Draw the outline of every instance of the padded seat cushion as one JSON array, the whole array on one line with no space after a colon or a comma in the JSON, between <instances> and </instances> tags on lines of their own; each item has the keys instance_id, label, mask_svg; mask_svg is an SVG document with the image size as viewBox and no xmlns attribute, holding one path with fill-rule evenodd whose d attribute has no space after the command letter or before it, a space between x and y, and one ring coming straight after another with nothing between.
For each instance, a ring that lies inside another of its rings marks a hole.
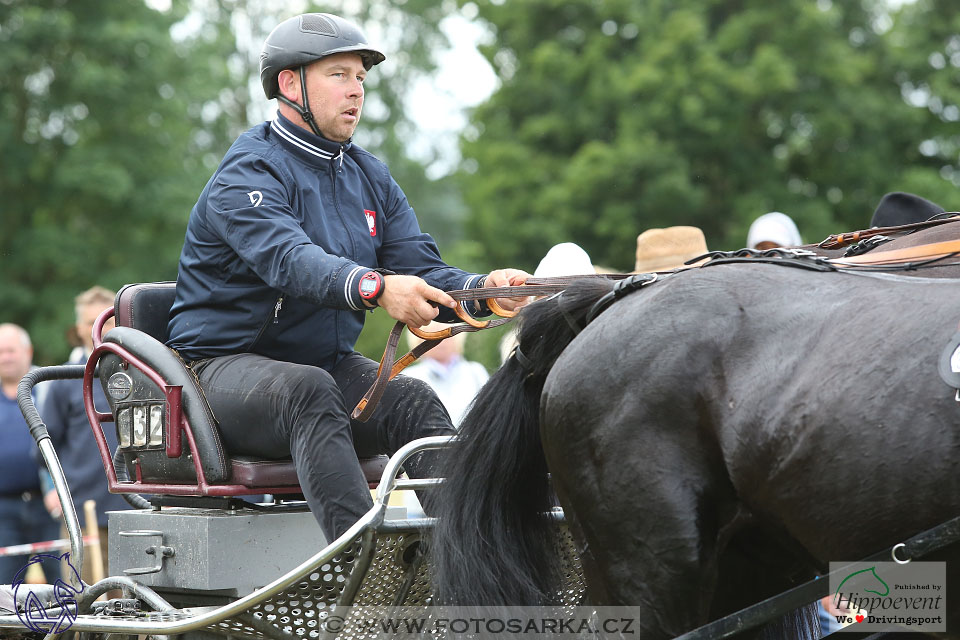
<instances>
[{"instance_id":1,"label":"padded seat cushion","mask_svg":"<svg viewBox=\"0 0 960 640\"><path fill-rule=\"evenodd\" d=\"M244 456L232 456L230 460L232 468L232 478L233 482L250 488L286 486L299 484L294 464L291 459L275 460L269 460ZM389 459L386 455L360 459L361 468L368 483L378 483Z\"/></svg>"}]
</instances>

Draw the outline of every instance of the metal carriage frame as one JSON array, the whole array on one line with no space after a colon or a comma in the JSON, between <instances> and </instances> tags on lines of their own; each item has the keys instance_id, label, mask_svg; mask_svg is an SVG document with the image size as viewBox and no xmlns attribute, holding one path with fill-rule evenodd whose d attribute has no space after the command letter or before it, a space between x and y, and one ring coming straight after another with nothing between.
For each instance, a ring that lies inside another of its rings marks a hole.
<instances>
[{"instance_id":1,"label":"metal carriage frame","mask_svg":"<svg viewBox=\"0 0 960 640\"><path fill-rule=\"evenodd\" d=\"M97 319L94 329L94 351L86 364L38 368L21 381L17 398L60 498L73 566L83 566L83 546L79 521L62 467L31 396L31 387L45 380L83 378L85 409L112 493L160 495L151 509L162 512L170 501L207 518L212 506L233 510L244 503L235 497L269 493L296 499L300 489L291 462L231 457L220 446L215 423L192 373L173 351L162 345L164 326L155 320L167 316L175 284L171 282L124 286L118 294L116 304ZM160 543L147 548L157 565L148 569L128 569L92 585L72 584L78 594L67 631L85 634L227 636L284 640L371 636L360 624L360 615L432 604L426 547L434 519L390 516L389 501L395 491L431 489L443 481L438 478L411 480L402 478L404 460L423 451L447 447L453 438L431 437L409 443L390 458L360 460L375 495L373 507L344 534L292 568L249 593L212 605L190 598L198 594L179 594L175 605L144 581L142 574L163 570L164 558L174 552L163 544L163 531L127 532L131 535L159 534ZM568 567L562 600L573 607L584 598L582 571L568 533L558 552ZM22 636L29 633L20 614L0 612L0 638ZM125 598L91 612L94 598L111 589L122 589ZM95 408L92 388L99 377L111 408L109 414ZM52 589L38 586L47 614L61 612ZM106 422L114 422L120 446L112 453L103 432ZM118 327L101 336L105 323L116 314ZM131 610L130 603L135 600L154 611ZM272 511L279 514L292 506L287 502ZM560 523L564 516L559 508L552 516ZM60 636L45 626L48 638ZM138 495L140 507L150 506Z\"/></svg>"}]
</instances>

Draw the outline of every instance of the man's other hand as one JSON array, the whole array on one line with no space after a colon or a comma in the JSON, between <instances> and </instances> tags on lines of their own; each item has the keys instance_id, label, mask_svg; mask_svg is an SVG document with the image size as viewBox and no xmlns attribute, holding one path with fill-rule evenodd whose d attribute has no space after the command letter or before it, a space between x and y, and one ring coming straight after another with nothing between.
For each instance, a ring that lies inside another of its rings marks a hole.
<instances>
[{"instance_id":1,"label":"man's other hand","mask_svg":"<svg viewBox=\"0 0 960 640\"><path fill-rule=\"evenodd\" d=\"M500 269L489 273L484 284L485 287L495 287L518 286L525 283L530 274L522 270L514 269ZM528 296L495 298L497 304L506 311L515 311L529 303L532 299Z\"/></svg>"},{"instance_id":2,"label":"man's other hand","mask_svg":"<svg viewBox=\"0 0 960 640\"><path fill-rule=\"evenodd\" d=\"M419 277L407 275L388 275L384 277L383 293L377 303L393 318L410 326L418 328L427 324L437 316L438 308L430 302L452 308L456 306L455 300L446 293L428 284Z\"/></svg>"}]
</instances>

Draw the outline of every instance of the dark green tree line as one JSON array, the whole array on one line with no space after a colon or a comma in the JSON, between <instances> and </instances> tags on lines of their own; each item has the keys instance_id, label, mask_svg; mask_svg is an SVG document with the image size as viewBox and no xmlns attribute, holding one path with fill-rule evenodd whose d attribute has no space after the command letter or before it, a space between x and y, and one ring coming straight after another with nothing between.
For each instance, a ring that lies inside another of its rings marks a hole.
<instances>
[{"instance_id":1,"label":"dark green tree line","mask_svg":"<svg viewBox=\"0 0 960 640\"><path fill-rule=\"evenodd\" d=\"M38 363L55 362L66 355L63 331L72 321L72 296L95 283L114 288L126 282L174 278L185 217L232 131L220 92L236 87L236 79L225 66L223 31L210 29L174 41L170 28L187 14L188 4L176 1L168 12L157 12L138 2L101 3L88 0L8 1L0 3L0 63L6 71L0 77L0 146L5 152L0 176L0 260L3 272L0 299L4 320L22 323L33 335Z\"/></svg>"},{"instance_id":2,"label":"dark green tree line","mask_svg":"<svg viewBox=\"0 0 960 640\"><path fill-rule=\"evenodd\" d=\"M605 0L541 0L519 3L479 0L476 5L497 36L483 51L503 81L500 89L475 112L462 146L465 158L462 185L471 214L467 226L492 263L518 262L531 269L551 244L571 240L582 243L597 263L621 269L631 269L636 235L647 228L689 223L703 228L712 248L740 248L752 218L775 209L792 215L809 242L835 231L865 227L883 192L908 189L954 208L950 157L956 163L957 11L950 3L920 0L890 14L883 3L792 0L774 3L751 0ZM930 104L920 105L926 87Z\"/></svg>"}]
</instances>

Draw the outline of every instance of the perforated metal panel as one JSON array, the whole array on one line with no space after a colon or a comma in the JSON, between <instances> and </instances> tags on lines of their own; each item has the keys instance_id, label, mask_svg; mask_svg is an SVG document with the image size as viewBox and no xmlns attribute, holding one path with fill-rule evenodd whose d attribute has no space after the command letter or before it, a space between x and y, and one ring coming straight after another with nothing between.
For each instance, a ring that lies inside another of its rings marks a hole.
<instances>
[{"instance_id":1,"label":"perforated metal panel","mask_svg":"<svg viewBox=\"0 0 960 640\"><path fill-rule=\"evenodd\" d=\"M327 563L322 565L304 580L251 609L251 613L254 619L266 622L295 637L316 639L321 636L320 622L330 615L347 585L351 573L364 551L363 541L359 539Z\"/></svg>"},{"instance_id":2,"label":"perforated metal panel","mask_svg":"<svg viewBox=\"0 0 960 640\"><path fill-rule=\"evenodd\" d=\"M251 638L306 639L336 638L358 640L375 637L367 621L371 615L388 616L395 607L418 607L431 605L428 556L424 555L420 531L408 530L375 534L371 531L296 585L251 609L249 618L231 619L216 626L215 632ZM558 599L563 607L572 607L581 604L585 594L582 567L569 531L563 526L557 549L561 562L563 585ZM333 619L337 622L328 631L323 625Z\"/></svg>"},{"instance_id":3,"label":"perforated metal panel","mask_svg":"<svg viewBox=\"0 0 960 640\"><path fill-rule=\"evenodd\" d=\"M318 639L322 636L321 623L336 612L338 603L344 608L353 605L375 606L382 605L386 608L396 603L408 605L429 604L430 589L426 563L419 549L419 532L409 531L372 535L361 538L301 582L251 609L254 620L266 622L294 638ZM254 637L264 637L261 633L242 620L232 620L219 624L219 630ZM343 609L345 620L339 638L365 637L353 628L348 610Z\"/></svg>"},{"instance_id":4,"label":"perforated metal panel","mask_svg":"<svg viewBox=\"0 0 960 640\"><path fill-rule=\"evenodd\" d=\"M558 600L563 606L579 606L584 602L586 595L586 590L581 559L576 550L575 542L567 526L561 526L561 533L558 538L556 551L560 560L560 566L562 578L562 591Z\"/></svg>"}]
</instances>

